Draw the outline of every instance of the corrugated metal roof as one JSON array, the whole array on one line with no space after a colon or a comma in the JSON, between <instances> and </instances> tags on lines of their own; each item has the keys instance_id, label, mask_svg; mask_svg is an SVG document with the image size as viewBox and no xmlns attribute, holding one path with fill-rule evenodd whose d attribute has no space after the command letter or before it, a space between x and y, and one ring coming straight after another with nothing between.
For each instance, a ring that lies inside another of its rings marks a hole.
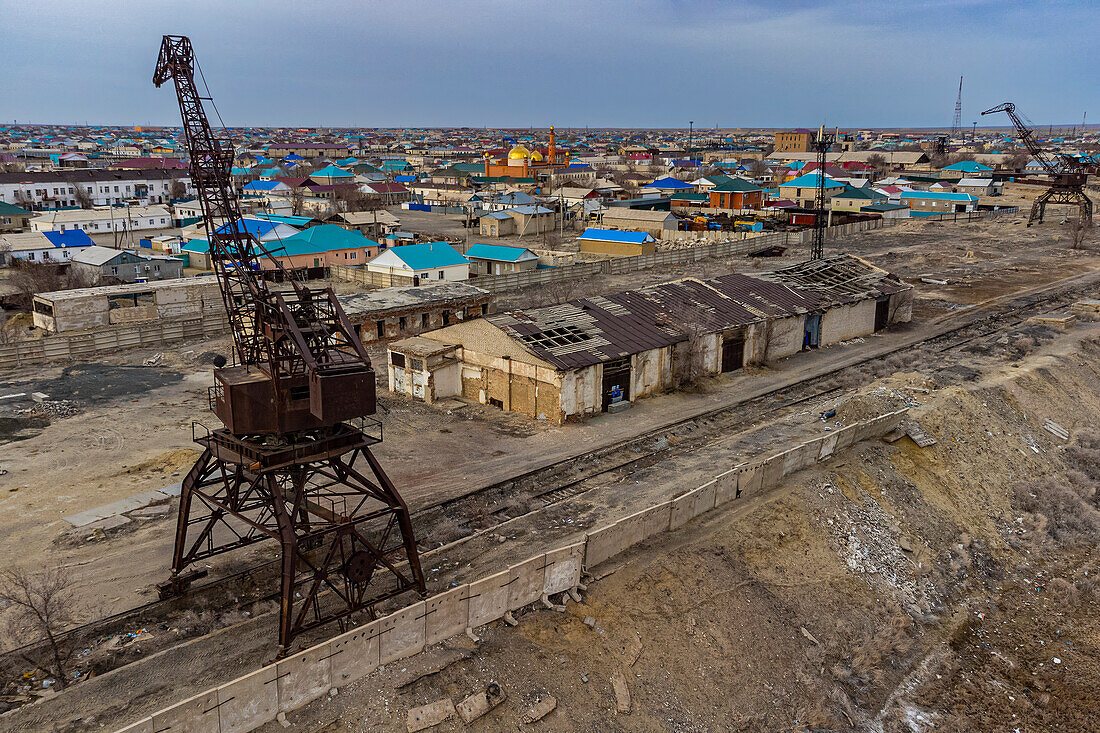
<instances>
[{"instance_id":1,"label":"corrugated metal roof","mask_svg":"<svg viewBox=\"0 0 1100 733\"><path fill-rule=\"evenodd\" d=\"M882 295L887 295L910 289L910 286L888 272L852 255L842 254L816 260L810 260L764 274L762 277L802 290L817 293L826 303L846 303Z\"/></svg>"}]
</instances>

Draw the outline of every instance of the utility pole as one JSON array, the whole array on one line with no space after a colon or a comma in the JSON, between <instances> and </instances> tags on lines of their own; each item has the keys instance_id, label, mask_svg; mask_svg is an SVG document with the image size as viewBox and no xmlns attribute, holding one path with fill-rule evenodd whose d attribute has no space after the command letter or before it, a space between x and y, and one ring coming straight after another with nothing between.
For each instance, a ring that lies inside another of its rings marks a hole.
<instances>
[{"instance_id":1,"label":"utility pole","mask_svg":"<svg viewBox=\"0 0 1100 733\"><path fill-rule=\"evenodd\" d=\"M688 157L689 165L692 158L692 139L693 125L693 121L689 121L689 134Z\"/></svg>"},{"instance_id":2,"label":"utility pole","mask_svg":"<svg viewBox=\"0 0 1100 733\"><path fill-rule=\"evenodd\" d=\"M811 259L818 260L823 258L823 248L827 224L826 219L826 207L827 203L825 166L828 152L832 143L836 141L837 135L833 133L827 133L822 124L813 143L817 153L818 171L817 169L818 179L815 198L815 213L813 238L811 250Z\"/></svg>"}]
</instances>

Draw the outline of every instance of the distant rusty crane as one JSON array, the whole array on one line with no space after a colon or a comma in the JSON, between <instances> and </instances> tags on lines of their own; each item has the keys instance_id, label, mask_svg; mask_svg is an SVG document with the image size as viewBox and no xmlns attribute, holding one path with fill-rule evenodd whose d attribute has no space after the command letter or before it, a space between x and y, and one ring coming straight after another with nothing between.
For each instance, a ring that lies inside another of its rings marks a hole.
<instances>
[{"instance_id":1,"label":"distant rusty crane","mask_svg":"<svg viewBox=\"0 0 1100 733\"><path fill-rule=\"evenodd\" d=\"M1048 189L1034 200L1028 221L1028 227L1037 222L1042 224L1047 204L1077 205L1079 212L1079 221L1086 226L1092 226L1093 203L1083 191L1091 165L1074 156L1061 152L1050 154L1040 146L1030 126L1024 122L1013 103L1006 102L982 112L982 116L1002 112L1007 114L1015 127L1019 138L1031 155L1043 168L1050 181Z\"/></svg>"},{"instance_id":2,"label":"distant rusty crane","mask_svg":"<svg viewBox=\"0 0 1100 733\"><path fill-rule=\"evenodd\" d=\"M216 138L207 117L195 81L196 61L188 37L165 35L152 81L158 87L172 79L177 93L192 182L198 193L210 249L234 341L235 363L216 368L208 402L224 428L192 430L203 452L182 483L171 578L159 586L162 598L182 594L203 571L188 570L194 563L270 538L281 542L282 560L279 655L285 655L297 634L335 620L342 625L357 612L371 613L374 604L410 590L424 595L425 584L407 506L369 448L381 440L381 425L365 418L375 412L375 373L365 349L331 289L307 288L285 272L273 252L246 231L231 183L232 143ZM292 283L291 290L275 291L264 277L264 265ZM368 422L377 430L368 435Z\"/></svg>"}]
</instances>

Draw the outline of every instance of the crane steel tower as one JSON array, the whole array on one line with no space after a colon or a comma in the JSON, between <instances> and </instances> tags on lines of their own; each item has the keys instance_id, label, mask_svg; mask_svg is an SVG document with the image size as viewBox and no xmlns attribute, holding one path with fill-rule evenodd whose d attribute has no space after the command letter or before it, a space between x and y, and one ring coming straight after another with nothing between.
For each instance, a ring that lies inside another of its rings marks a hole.
<instances>
[{"instance_id":1,"label":"crane steel tower","mask_svg":"<svg viewBox=\"0 0 1100 733\"><path fill-rule=\"evenodd\" d=\"M270 538L282 544L279 653L284 656L297 634L335 620L342 625L357 611L372 613L373 604L413 589L423 595L425 587L408 509L370 449L381 440L381 424L366 418L375 412L375 373L363 345L331 289L309 289L290 276L291 290L276 291L263 276L263 267L283 271L279 259L245 231L231 181L232 143L215 137L196 86L194 52L188 37L165 35L152 81L158 87L171 79L175 84L192 182L198 192L211 253L234 342L235 363L215 369L208 404L225 427L211 431L196 425L192 431L203 452L182 483L171 578L159 586L163 598L179 594L206 571L187 570L194 563Z\"/></svg>"},{"instance_id":2,"label":"crane steel tower","mask_svg":"<svg viewBox=\"0 0 1100 733\"><path fill-rule=\"evenodd\" d=\"M982 116L1005 111L1013 123L1019 137L1033 158L1042 166L1050 181L1048 189L1034 200L1027 226L1035 222L1042 223L1046 206L1050 204L1077 205L1079 212L1079 220L1088 225L1092 224L1093 203L1085 193L1084 188L1088 175L1095 167L1074 156L1063 153L1049 154L1040 146L1033 132L1017 112L1014 103L1006 102L982 112Z\"/></svg>"}]
</instances>

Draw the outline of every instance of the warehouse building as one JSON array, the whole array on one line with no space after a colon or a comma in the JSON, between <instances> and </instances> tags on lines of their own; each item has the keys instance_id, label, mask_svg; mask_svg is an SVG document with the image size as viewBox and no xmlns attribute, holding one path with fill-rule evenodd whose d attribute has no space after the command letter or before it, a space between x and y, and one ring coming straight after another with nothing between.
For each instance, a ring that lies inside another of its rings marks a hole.
<instances>
[{"instance_id":1,"label":"warehouse building","mask_svg":"<svg viewBox=\"0 0 1100 733\"><path fill-rule=\"evenodd\" d=\"M746 364L766 362L871 333L911 317L911 287L859 258L842 255L755 276L732 274L708 280L690 278L640 289L573 301L550 307L490 315L389 344L388 371L390 390L430 402L450 397L461 397L556 423L617 408L638 398L673 389L703 375L736 371Z\"/></svg>"},{"instance_id":2,"label":"warehouse building","mask_svg":"<svg viewBox=\"0 0 1100 733\"><path fill-rule=\"evenodd\" d=\"M199 277L138 284L126 284L41 293L33 298L33 319L35 327L53 333L162 319L197 318L212 312L225 312L216 276Z\"/></svg>"},{"instance_id":3,"label":"warehouse building","mask_svg":"<svg viewBox=\"0 0 1100 733\"><path fill-rule=\"evenodd\" d=\"M368 292L338 296L350 321L355 328L362 342L366 344L410 336L488 314L490 310L491 294L474 286L453 282L445 282L423 286L389 287Z\"/></svg>"}]
</instances>

